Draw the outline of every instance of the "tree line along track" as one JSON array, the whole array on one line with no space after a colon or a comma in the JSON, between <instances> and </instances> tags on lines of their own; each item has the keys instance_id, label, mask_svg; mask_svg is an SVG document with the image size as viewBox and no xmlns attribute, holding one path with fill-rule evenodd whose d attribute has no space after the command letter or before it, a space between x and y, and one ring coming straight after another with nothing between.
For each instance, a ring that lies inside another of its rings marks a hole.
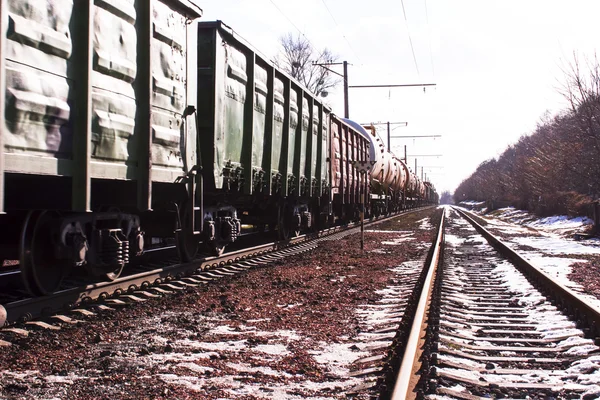
<instances>
[{"instance_id":1,"label":"tree line along track","mask_svg":"<svg viewBox=\"0 0 600 400\"><path fill-rule=\"evenodd\" d=\"M411 319L412 329L399 342L397 365L401 365L380 394L380 398L405 399L439 395L460 399L504 398L597 398L600 394L594 372L600 369L597 345L600 311L581 296L540 271L478 224L473 217L460 210L450 208L446 216L447 224L438 241L439 263L432 261L428 268L428 278L420 289L419 307Z\"/></svg>"},{"instance_id":2,"label":"tree line along track","mask_svg":"<svg viewBox=\"0 0 600 400\"><path fill-rule=\"evenodd\" d=\"M344 226L338 226L326 229L314 234L304 235L287 241L270 243L227 253L219 257L209 257L182 264L172 257L157 261L150 259L128 276L124 276L114 281L75 286L48 296L29 298L24 294L7 302L0 303L0 326L5 326L3 332L13 328L15 324L27 324L38 325L43 324L38 319L43 318L47 322L54 320L67 321L79 313L87 313L96 308L113 307L126 302L144 301L145 299L166 294L171 291L181 290L188 286L196 286L223 276L238 273L254 266L264 265L287 256L309 250L315 246L318 241L355 233L361 228L357 222ZM419 209L412 209L384 218L380 218L365 222L365 226L376 224L404 213Z\"/></svg>"}]
</instances>

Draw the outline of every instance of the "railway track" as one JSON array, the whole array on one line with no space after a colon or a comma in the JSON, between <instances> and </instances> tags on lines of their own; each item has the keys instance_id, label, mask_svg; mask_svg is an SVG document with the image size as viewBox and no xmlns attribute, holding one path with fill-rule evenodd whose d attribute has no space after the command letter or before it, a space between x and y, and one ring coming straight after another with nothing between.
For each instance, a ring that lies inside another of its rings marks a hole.
<instances>
[{"instance_id":1,"label":"railway track","mask_svg":"<svg viewBox=\"0 0 600 400\"><path fill-rule=\"evenodd\" d=\"M348 230L321 237L316 249L275 262L271 268L250 268L241 277L225 275L218 281L138 304L129 298L122 299L125 304L120 312L103 312L93 303L83 308L99 315L86 317L70 316L85 321L76 325L50 318L44 321L61 328L60 332L19 323L16 327L29 330L28 338L20 338L14 333L13 345L3 350L0 372L4 385L0 390L0 395L28 398L53 397L94 398L139 393L155 398L238 398L255 394L260 398L344 398L352 392L355 398L371 398L377 380L379 361L389 356L389 345L396 337L411 299L412 288L417 284L434 230L430 222L439 221L441 210L425 210L365 229L365 252L359 249L359 236ZM117 304L103 302L103 306L122 308ZM236 263L222 267L228 272ZM170 284L181 287L176 278ZM149 382L153 382L151 391L146 391ZM41 388L36 382L48 382Z\"/></svg>"},{"instance_id":2,"label":"railway track","mask_svg":"<svg viewBox=\"0 0 600 400\"><path fill-rule=\"evenodd\" d=\"M253 267L267 264L285 257L307 251L315 247L320 240L339 238L357 232L360 228L360 224L354 223L344 227L338 226L326 229L315 234L303 235L284 242L273 242L226 253L219 257L207 257L183 264L179 264L174 248L164 248L158 258L150 258L131 269L128 274L114 281L89 284L75 280L67 283L66 288L52 295L33 298L29 298L24 291L11 291L0 296L0 326L6 326L0 333L22 332L10 328L17 323L51 328L47 321L68 321L80 314L89 314L92 310L121 305L125 302L141 302L147 299L181 290L188 286L197 286L220 277L235 274ZM412 209L388 217L365 222L365 226L380 223ZM17 279L19 274L12 271L5 276L9 279ZM42 317L46 322L38 321ZM158 255L162 251L154 251Z\"/></svg>"},{"instance_id":3,"label":"railway track","mask_svg":"<svg viewBox=\"0 0 600 400\"><path fill-rule=\"evenodd\" d=\"M422 261L410 261L394 267L394 274L377 302L365 304L355 311L359 321L365 319L351 349L363 355L351 362L344 395L359 398L443 398L458 399L521 398L539 399L556 398L597 398L599 394L595 372L600 369L599 349L593 341L599 334L600 313L570 290L559 286L512 251L504 249L502 243L479 226L474 227L458 211L446 209L446 226L440 225L435 246L431 248L423 269ZM143 272L130 277L128 283L97 284L93 288L95 299L81 300L66 313L56 313L42 321L30 321L18 324L11 323L0 332L0 339L8 341L27 334L26 329L46 328L50 330L76 320L78 314L94 313L197 286L296 254L310 252L322 241L326 247L359 230L357 226L344 230L337 228L312 237L301 237L296 244L278 249L258 247L244 250L249 253L231 252L223 257L199 260L195 263L170 265L154 282ZM244 341L252 350L281 339L260 339L267 333L241 330L222 344L228 348ZM131 350L106 343L103 357L119 361L120 354ZM184 339L165 346L165 351L192 343ZM224 292L221 307L229 308L231 297ZM201 344L206 350L220 346L217 342ZM148 352L135 343L134 349L143 357ZM216 327L214 333L227 336L228 330ZM8 309L12 320L17 304L12 304ZM168 329L170 316L159 320ZM171 375L160 378L170 383ZM275 330L270 335L286 334Z\"/></svg>"},{"instance_id":4,"label":"railway track","mask_svg":"<svg viewBox=\"0 0 600 400\"><path fill-rule=\"evenodd\" d=\"M600 367L599 349L595 341L599 335L600 311L569 289L542 273L488 232L466 213L453 209L448 211L445 233L446 249L441 249L441 235L424 283L420 288L419 304L413 318L410 333L399 338L397 353L402 356L395 373L382 386L381 398L403 399L442 396L459 399L516 398L538 399L559 398L598 398L600 394L595 373Z\"/></svg>"}]
</instances>

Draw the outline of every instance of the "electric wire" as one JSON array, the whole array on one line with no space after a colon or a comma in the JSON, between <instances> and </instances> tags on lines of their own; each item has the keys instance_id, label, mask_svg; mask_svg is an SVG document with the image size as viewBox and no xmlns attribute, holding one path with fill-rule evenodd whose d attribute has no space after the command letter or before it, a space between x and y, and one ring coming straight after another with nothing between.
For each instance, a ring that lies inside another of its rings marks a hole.
<instances>
[{"instance_id":1,"label":"electric wire","mask_svg":"<svg viewBox=\"0 0 600 400\"><path fill-rule=\"evenodd\" d=\"M435 78L435 71L433 57L432 53L431 38L431 28L429 22L428 15L428 11L427 0L424 0L425 12L426 17L426 21L428 28L428 33L429 47L430 57L432 72L433 77Z\"/></svg>"},{"instance_id":2,"label":"electric wire","mask_svg":"<svg viewBox=\"0 0 600 400\"><path fill-rule=\"evenodd\" d=\"M342 36L346 42L348 46L354 54L360 63L362 63L359 56L350 43L342 31L333 14L327 5L325 1L326 0L321 0L322 2L336 26L341 33Z\"/></svg>"},{"instance_id":3,"label":"electric wire","mask_svg":"<svg viewBox=\"0 0 600 400\"><path fill-rule=\"evenodd\" d=\"M403 0L401 0L402 8L407 29L409 41L412 53L413 58L417 72L417 73L420 77L420 75L419 69L416 57L412 40L410 33L410 28L409 30L408 23L405 8Z\"/></svg>"},{"instance_id":4,"label":"electric wire","mask_svg":"<svg viewBox=\"0 0 600 400\"><path fill-rule=\"evenodd\" d=\"M273 5L279 12L282 15L287 19L290 23L309 43L313 48L314 46L310 40L305 34L304 32L300 30L288 16L277 6L273 0L269 0Z\"/></svg>"}]
</instances>

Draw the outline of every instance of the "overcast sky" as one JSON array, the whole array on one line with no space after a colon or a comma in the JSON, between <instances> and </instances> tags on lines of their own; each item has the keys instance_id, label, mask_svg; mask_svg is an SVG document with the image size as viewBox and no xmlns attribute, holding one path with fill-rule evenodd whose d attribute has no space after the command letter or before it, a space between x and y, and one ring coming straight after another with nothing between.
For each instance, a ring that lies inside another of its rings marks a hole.
<instances>
[{"instance_id":1,"label":"overcast sky","mask_svg":"<svg viewBox=\"0 0 600 400\"><path fill-rule=\"evenodd\" d=\"M401 158L407 145L409 167L414 168L415 162L411 155L417 155L418 173L424 172L439 190L453 191L460 182L471 174L482 161L499 155L522 135L531 133L544 113L548 111L553 115L567 106L557 90L564 80L562 70L573 58L573 51L582 59L593 57L600 34L600 1L504 0L500 1L472 0L404 0L405 19L401 0L302 0L221 0L201 2L205 20L222 20L267 57L272 58L280 51L279 38L288 32L304 34L316 49L328 48L342 60L349 61L349 85L436 83L435 88L405 88L383 89L350 89L349 98L350 118L360 122L409 122L407 127L396 126L391 135L441 135L442 138L392 139L392 149ZM343 115L343 92L340 88L330 93L327 99L336 114Z\"/></svg>"}]
</instances>

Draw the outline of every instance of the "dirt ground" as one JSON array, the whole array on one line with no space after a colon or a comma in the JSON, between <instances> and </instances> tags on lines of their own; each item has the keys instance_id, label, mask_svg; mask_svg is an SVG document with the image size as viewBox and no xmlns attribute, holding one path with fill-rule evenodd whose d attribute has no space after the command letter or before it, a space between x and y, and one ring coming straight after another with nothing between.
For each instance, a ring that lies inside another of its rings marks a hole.
<instances>
[{"instance_id":1,"label":"dirt ground","mask_svg":"<svg viewBox=\"0 0 600 400\"><path fill-rule=\"evenodd\" d=\"M361 253L358 233L339 240L322 242L317 249L307 254L290 257L276 263L158 299L121 307L117 310L102 312L102 318L92 317L76 325L61 325L61 331L32 330L27 338L11 337L12 346L0 349L0 398L19 399L55 398L72 399L160 398L169 399L293 399L347 398L347 391L362 382L349 376L354 361L370 353L360 344L372 325L361 310L381 300L400 272L397 267L408 261L423 260L433 239L440 212L431 209L404 216L368 229L365 233L365 250Z\"/></svg>"}]
</instances>

